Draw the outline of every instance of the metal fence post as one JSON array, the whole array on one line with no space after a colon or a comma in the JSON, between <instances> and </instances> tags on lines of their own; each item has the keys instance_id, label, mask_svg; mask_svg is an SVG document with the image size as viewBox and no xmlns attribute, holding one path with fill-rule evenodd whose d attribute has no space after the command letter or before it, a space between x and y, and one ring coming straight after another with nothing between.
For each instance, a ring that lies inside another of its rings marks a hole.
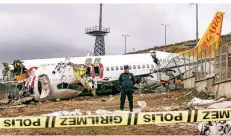
<instances>
[{"instance_id":1,"label":"metal fence post","mask_svg":"<svg viewBox=\"0 0 231 136\"><path fill-rule=\"evenodd\" d=\"M217 75L216 69L217 69L217 62L216 58L217 60L216 51L216 47L217 46L213 45L213 49L214 55L213 56L214 70L214 74ZM217 76L215 78L215 84L217 81Z\"/></svg>"},{"instance_id":2,"label":"metal fence post","mask_svg":"<svg viewBox=\"0 0 231 136\"><path fill-rule=\"evenodd\" d=\"M209 75L211 75L211 62L212 50L212 46L210 46L209 49Z\"/></svg>"},{"instance_id":3,"label":"metal fence post","mask_svg":"<svg viewBox=\"0 0 231 136\"><path fill-rule=\"evenodd\" d=\"M195 54L193 49L192 52L193 65L192 63L193 66L193 70L191 71L194 71L195 65L195 61L194 63L195 59L194 61Z\"/></svg>"},{"instance_id":4,"label":"metal fence post","mask_svg":"<svg viewBox=\"0 0 231 136\"><path fill-rule=\"evenodd\" d=\"M199 63L198 59L199 57L198 46L196 49L196 57L197 55L196 59L197 57L196 68L196 80L198 80L199 75L198 71Z\"/></svg>"},{"instance_id":5,"label":"metal fence post","mask_svg":"<svg viewBox=\"0 0 231 136\"><path fill-rule=\"evenodd\" d=\"M185 72L183 73L185 73L185 77L186 79L187 77L187 72L186 74L185 71L186 72L186 59L185 61L186 57L185 59L185 52L183 55L184 63Z\"/></svg>"},{"instance_id":6,"label":"metal fence post","mask_svg":"<svg viewBox=\"0 0 231 136\"><path fill-rule=\"evenodd\" d=\"M191 51L189 51L187 59L188 59L187 66L188 64L188 69L187 74L188 72L188 77L190 77L190 73L191 65L190 54L191 56L190 52Z\"/></svg>"},{"instance_id":7,"label":"metal fence post","mask_svg":"<svg viewBox=\"0 0 231 136\"><path fill-rule=\"evenodd\" d=\"M201 80L204 69L203 64L203 52L202 50L200 54L201 54L200 58L201 56L201 66L200 79Z\"/></svg>"},{"instance_id":8,"label":"metal fence post","mask_svg":"<svg viewBox=\"0 0 231 136\"><path fill-rule=\"evenodd\" d=\"M220 61L219 66L220 64L219 71L219 78L220 76L219 82L222 78L222 47L221 47L219 52L219 56L220 60L218 61Z\"/></svg>"},{"instance_id":9,"label":"metal fence post","mask_svg":"<svg viewBox=\"0 0 231 136\"><path fill-rule=\"evenodd\" d=\"M207 65L206 67L207 63L207 52L208 48L207 47L204 51L204 66L203 79L204 79L207 73Z\"/></svg>"},{"instance_id":10,"label":"metal fence post","mask_svg":"<svg viewBox=\"0 0 231 136\"><path fill-rule=\"evenodd\" d=\"M227 81L228 78L228 69L229 71L228 64L228 44L225 45L226 51L226 60L225 58L226 62L226 68L225 77Z\"/></svg>"}]
</instances>

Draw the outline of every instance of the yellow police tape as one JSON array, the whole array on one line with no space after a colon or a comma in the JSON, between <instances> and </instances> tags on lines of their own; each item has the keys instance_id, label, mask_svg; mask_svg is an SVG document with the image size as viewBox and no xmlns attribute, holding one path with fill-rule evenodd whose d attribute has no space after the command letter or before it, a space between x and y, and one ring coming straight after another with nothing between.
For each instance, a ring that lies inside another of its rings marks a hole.
<instances>
[{"instance_id":1,"label":"yellow police tape","mask_svg":"<svg viewBox=\"0 0 231 136\"><path fill-rule=\"evenodd\" d=\"M177 111L155 112L151 112L120 114L95 115L72 116L62 116L34 117L0 118L0 128L48 128L69 127L74 127L97 126L109 126L128 125L151 124L163 124L178 123L197 122L201 122L225 120L231 120L231 107L226 109L211 109L195 110Z\"/></svg>"}]
</instances>

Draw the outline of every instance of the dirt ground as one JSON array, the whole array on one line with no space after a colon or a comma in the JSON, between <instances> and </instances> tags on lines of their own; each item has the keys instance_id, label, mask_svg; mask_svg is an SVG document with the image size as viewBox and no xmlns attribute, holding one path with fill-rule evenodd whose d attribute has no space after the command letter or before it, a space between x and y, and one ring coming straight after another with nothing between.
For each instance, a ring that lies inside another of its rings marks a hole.
<instances>
[{"instance_id":1,"label":"dirt ground","mask_svg":"<svg viewBox=\"0 0 231 136\"><path fill-rule=\"evenodd\" d=\"M158 125L148 125L126 126L98 127L92 127L70 128L60 128L38 129L0 129L0 134L15 135L15 134L20 135L20 134L27 135L74 135L109 135L133 135L137 134L148 135L146 134L153 135L196 135L200 133L197 128L197 124L184 124ZM34 105L27 105L26 107L16 108L11 107L7 105L0 105L0 117L6 117L25 116L38 115L45 114L62 110L73 111L80 108L81 112L88 111L95 111L99 109L110 110L119 110L119 101L120 95L115 95L113 96L106 96L97 98L89 97L80 97L70 100L54 102L48 102L38 103ZM134 104L135 108L139 108L136 101L144 101L147 103L147 107L142 111L156 111L179 110L184 110L182 107L186 105L189 100L187 99L177 99L187 93L184 91L176 91L163 94L142 94L144 95L136 94L134 96ZM128 110L128 102L126 99L125 110Z\"/></svg>"}]
</instances>

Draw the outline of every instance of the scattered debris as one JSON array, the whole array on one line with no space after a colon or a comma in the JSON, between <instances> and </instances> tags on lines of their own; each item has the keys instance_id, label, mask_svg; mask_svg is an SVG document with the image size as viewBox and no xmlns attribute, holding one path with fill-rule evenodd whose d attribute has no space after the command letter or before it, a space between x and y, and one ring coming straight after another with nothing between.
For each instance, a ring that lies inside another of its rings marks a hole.
<instances>
[{"instance_id":1,"label":"scattered debris","mask_svg":"<svg viewBox=\"0 0 231 136\"><path fill-rule=\"evenodd\" d=\"M195 97L187 104L190 105L202 105L214 102L214 100L203 100L199 98Z\"/></svg>"},{"instance_id":2,"label":"scattered debris","mask_svg":"<svg viewBox=\"0 0 231 136\"><path fill-rule=\"evenodd\" d=\"M216 121L212 122L206 122L208 123L203 122L198 124L198 128L200 132L201 135L231 135L231 121Z\"/></svg>"},{"instance_id":3,"label":"scattered debris","mask_svg":"<svg viewBox=\"0 0 231 136\"><path fill-rule=\"evenodd\" d=\"M72 112L66 111L60 111L48 114L44 114L40 116L71 116L82 115L82 114L79 109L76 109L76 110Z\"/></svg>"},{"instance_id":4,"label":"scattered debris","mask_svg":"<svg viewBox=\"0 0 231 136\"><path fill-rule=\"evenodd\" d=\"M145 101L137 101L137 103L140 107L142 109L146 107L147 105Z\"/></svg>"},{"instance_id":5,"label":"scattered debris","mask_svg":"<svg viewBox=\"0 0 231 136\"><path fill-rule=\"evenodd\" d=\"M202 122L198 124L198 128L200 132L201 135L231 135L231 121L211 121L207 122ZM220 99L216 101L214 100L213 102L209 103L207 103L207 108L211 109L218 108L230 108L231 106L231 101L225 101L231 98L220 98Z\"/></svg>"},{"instance_id":6,"label":"scattered debris","mask_svg":"<svg viewBox=\"0 0 231 136\"><path fill-rule=\"evenodd\" d=\"M86 114L87 115L92 115L90 114L95 113L97 115L112 114L118 114L129 113L129 111L125 111L117 110L113 111L105 110L100 109L95 111L95 112L87 111L84 113L79 110L79 109L75 109L77 110L71 112L69 111L61 111L55 112L48 114L44 114L40 116L73 116ZM134 112L136 113L141 112L142 109L146 107L146 102L144 101L139 101L137 102L140 107L141 108L134 108Z\"/></svg>"},{"instance_id":7,"label":"scattered debris","mask_svg":"<svg viewBox=\"0 0 231 136\"><path fill-rule=\"evenodd\" d=\"M231 108L231 101L224 101L222 102L213 104L207 107L208 108L212 109L215 108Z\"/></svg>"},{"instance_id":8,"label":"scattered debris","mask_svg":"<svg viewBox=\"0 0 231 136\"><path fill-rule=\"evenodd\" d=\"M114 113L107 110L103 110L99 109L101 110L96 110L96 114L99 115L110 114Z\"/></svg>"},{"instance_id":9,"label":"scattered debris","mask_svg":"<svg viewBox=\"0 0 231 136\"><path fill-rule=\"evenodd\" d=\"M22 105L13 106L10 108L20 108L28 106L24 104Z\"/></svg>"}]
</instances>

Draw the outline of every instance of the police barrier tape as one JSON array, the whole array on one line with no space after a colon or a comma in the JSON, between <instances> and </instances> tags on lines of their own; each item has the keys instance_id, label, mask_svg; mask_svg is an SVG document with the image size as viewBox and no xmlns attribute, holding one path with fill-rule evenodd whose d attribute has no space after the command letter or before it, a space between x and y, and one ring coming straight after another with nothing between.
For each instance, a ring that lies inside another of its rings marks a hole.
<instances>
[{"instance_id":1,"label":"police barrier tape","mask_svg":"<svg viewBox=\"0 0 231 136\"><path fill-rule=\"evenodd\" d=\"M155 112L151 112L120 114L95 115L72 116L62 116L34 117L0 118L0 128L48 128L69 127L74 127L97 126L108 126L129 125L152 124L167 124L178 123L197 122L201 122L225 120L231 120L231 107L226 109L209 109L197 110L175 111Z\"/></svg>"}]
</instances>

